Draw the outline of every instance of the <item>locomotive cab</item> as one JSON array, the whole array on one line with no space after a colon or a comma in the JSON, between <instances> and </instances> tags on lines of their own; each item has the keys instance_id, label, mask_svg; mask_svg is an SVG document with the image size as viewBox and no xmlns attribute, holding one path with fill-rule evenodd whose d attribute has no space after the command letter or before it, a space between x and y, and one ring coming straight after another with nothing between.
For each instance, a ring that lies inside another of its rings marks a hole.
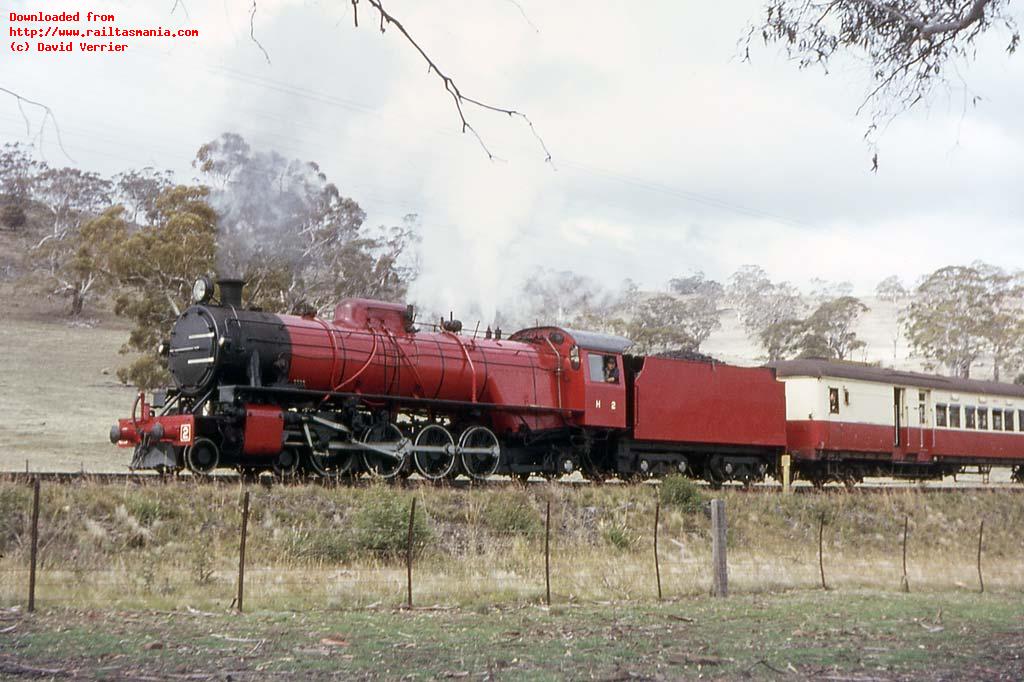
<instances>
[{"instance_id":1,"label":"locomotive cab","mask_svg":"<svg viewBox=\"0 0 1024 682\"><path fill-rule=\"evenodd\" d=\"M545 327L522 330L515 333L510 339L548 345L557 354L562 365L564 407L582 412L581 426L622 429L626 427L628 411L626 407L628 380L623 353L633 342L625 337L559 327Z\"/></svg>"},{"instance_id":2,"label":"locomotive cab","mask_svg":"<svg viewBox=\"0 0 1024 682\"><path fill-rule=\"evenodd\" d=\"M606 346L601 349L584 349L581 353L581 363L585 366L584 398L585 402L584 419L586 425L613 428L626 428L626 388L627 384L621 352L615 353L613 347Z\"/></svg>"}]
</instances>

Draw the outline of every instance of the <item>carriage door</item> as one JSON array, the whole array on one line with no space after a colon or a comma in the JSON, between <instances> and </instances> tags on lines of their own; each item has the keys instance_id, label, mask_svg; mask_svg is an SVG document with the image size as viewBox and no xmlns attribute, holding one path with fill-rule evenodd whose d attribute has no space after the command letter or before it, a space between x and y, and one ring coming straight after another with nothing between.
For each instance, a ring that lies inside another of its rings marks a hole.
<instances>
[{"instance_id":1,"label":"carriage door","mask_svg":"<svg viewBox=\"0 0 1024 682\"><path fill-rule=\"evenodd\" d=\"M904 397L904 388L894 387L894 403L893 407L894 415L894 447L898 449L905 447L905 438L902 437L901 431L903 427Z\"/></svg>"},{"instance_id":2,"label":"carriage door","mask_svg":"<svg viewBox=\"0 0 1024 682\"><path fill-rule=\"evenodd\" d=\"M931 391L918 390L918 399L917 412L915 416L917 424L919 428L918 447L922 454L927 453L931 442L925 433L931 433L933 439L932 424L931 395Z\"/></svg>"}]
</instances>

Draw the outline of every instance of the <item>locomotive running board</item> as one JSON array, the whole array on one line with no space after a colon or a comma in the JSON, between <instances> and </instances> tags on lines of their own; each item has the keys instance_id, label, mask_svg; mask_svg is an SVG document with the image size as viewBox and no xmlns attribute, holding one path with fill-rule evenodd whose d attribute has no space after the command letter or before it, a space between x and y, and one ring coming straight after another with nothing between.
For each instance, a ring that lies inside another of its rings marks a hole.
<instances>
[{"instance_id":1,"label":"locomotive running board","mask_svg":"<svg viewBox=\"0 0 1024 682\"><path fill-rule=\"evenodd\" d=\"M319 391L288 386L267 386L228 385L219 387L219 402L233 403L245 397L253 398L266 397L291 397L317 402L354 399L360 401L385 402L410 406L425 407L483 409L507 412L524 412L536 414L558 414L566 416L582 414L584 410L576 410L535 405L508 405L492 403L395 396L383 394L368 394L345 392Z\"/></svg>"}]
</instances>

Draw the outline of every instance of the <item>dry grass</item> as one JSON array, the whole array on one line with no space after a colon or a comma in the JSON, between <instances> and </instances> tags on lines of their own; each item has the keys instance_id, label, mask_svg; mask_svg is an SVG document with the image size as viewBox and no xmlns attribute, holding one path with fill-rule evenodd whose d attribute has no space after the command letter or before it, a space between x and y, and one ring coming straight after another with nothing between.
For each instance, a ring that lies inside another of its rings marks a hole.
<instances>
[{"instance_id":1,"label":"dry grass","mask_svg":"<svg viewBox=\"0 0 1024 682\"><path fill-rule=\"evenodd\" d=\"M77 326L64 316L59 302L39 301L37 296L5 285L0 288L0 298L4 299L0 329L0 470L24 470L27 459L32 471L113 471L124 470L129 460L128 452L113 448L107 437L110 425L130 410L134 391L118 383L114 371L127 360L117 352L127 337L126 328L104 317L100 326Z\"/></svg>"},{"instance_id":2,"label":"dry grass","mask_svg":"<svg viewBox=\"0 0 1024 682\"><path fill-rule=\"evenodd\" d=\"M419 604L479 605L539 601L544 594L542 510L552 500L552 588L555 601L653 600L656 593L651 542L655 491L649 486L569 487L554 485L518 490L471 490L291 487L253 490L247 577L247 602L260 608L334 607L402 603L405 591L404 555L393 548L405 538L408 505L416 494L420 521L416 532L415 597ZM995 592L1024 589L1020 567L1024 514L1019 495L1007 492L849 494L784 496L721 491L728 508L731 587L739 593L818 589L817 535L819 518L825 514L825 569L830 588L898 591L901 579L900 548L904 515L910 515L909 579L911 590L940 592L977 590L975 558L978 524L986 520L984 563L986 589ZM44 488L41 530L40 601L60 605L172 608L227 607L235 593L240 487L186 485L133 487L87 484ZM702 510L694 513L663 508L660 536L663 590L670 597L705 594L710 586L708 522ZM0 483L0 604L21 601L26 586L28 489Z\"/></svg>"}]
</instances>

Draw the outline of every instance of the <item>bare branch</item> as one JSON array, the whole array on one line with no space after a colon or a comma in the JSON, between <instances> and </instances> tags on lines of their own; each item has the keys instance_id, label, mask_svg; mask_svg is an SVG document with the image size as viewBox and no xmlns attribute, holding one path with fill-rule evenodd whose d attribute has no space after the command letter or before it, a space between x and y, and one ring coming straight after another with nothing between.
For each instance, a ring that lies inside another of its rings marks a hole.
<instances>
[{"instance_id":1,"label":"bare branch","mask_svg":"<svg viewBox=\"0 0 1024 682\"><path fill-rule=\"evenodd\" d=\"M43 118L40 124L39 132L37 136L41 139L42 134L48 121L51 122L55 130L59 148L66 157L74 163L74 159L68 153L64 147L60 130L57 120L52 110L49 106L37 101L31 100L15 92L4 87L0 87L0 91L9 95L15 98L25 121L27 129L30 135L31 129L29 120L23 108L23 104L28 104L39 108L43 110Z\"/></svg>"},{"instance_id":2,"label":"bare branch","mask_svg":"<svg viewBox=\"0 0 1024 682\"><path fill-rule=\"evenodd\" d=\"M527 14L521 4L518 0L506 0L508 2L516 7L526 22L536 33L540 34L540 29L534 23Z\"/></svg>"},{"instance_id":3,"label":"bare branch","mask_svg":"<svg viewBox=\"0 0 1024 682\"><path fill-rule=\"evenodd\" d=\"M175 0L174 4L170 12L172 15L180 5L185 15L186 19L190 19L190 15L187 8L182 0Z\"/></svg>"},{"instance_id":4,"label":"bare branch","mask_svg":"<svg viewBox=\"0 0 1024 682\"><path fill-rule=\"evenodd\" d=\"M254 29L254 23L257 6L256 0L253 0L250 16L250 36L252 40L262 52L268 64L272 64L269 55L260 42L255 36Z\"/></svg>"},{"instance_id":5,"label":"bare branch","mask_svg":"<svg viewBox=\"0 0 1024 682\"><path fill-rule=\"evenodd\" d=\"M546 162L552 162L552 157L546 145L527 115L517 110L498 107L464 95L454 80L441 70L420 44L412 37L403 24L383 7L382 0L366 0L380 15L380 29L383 33L387 26L394 26L419 54L428 65L428 73L434 73L442 82L445 89L452 98L461 123L463 133L469 132L474 136L490 160L501 160L492 153L476 130L468 120L465 113L464 104L472 105L478 108L522 119L528 126L544 152ZM357 0L352 3L355 6Z\"/></svg>"}]
</instances>

